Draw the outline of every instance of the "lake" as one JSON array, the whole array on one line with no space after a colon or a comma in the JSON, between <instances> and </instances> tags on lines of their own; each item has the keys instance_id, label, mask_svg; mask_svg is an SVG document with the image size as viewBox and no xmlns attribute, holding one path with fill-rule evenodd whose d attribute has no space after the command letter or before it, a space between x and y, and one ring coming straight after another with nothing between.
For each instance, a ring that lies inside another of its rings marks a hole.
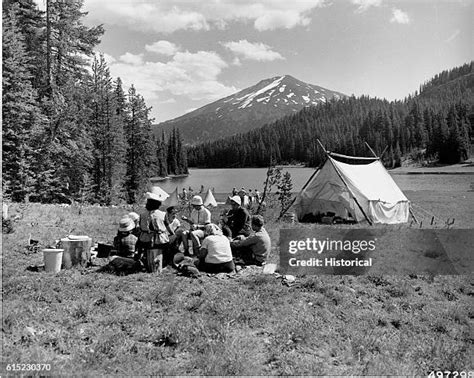
<instances>
[{"instance_id":1,"label":"lake","mask_svg":"<svg viewBox=\"0 0 474 378\"><path fill-rule=\"evenodd\" d=\"M215 194L220 194L219 196L230 193L234 187L238 189L243 188L263 191L267 168L224 168L222 169L190 169L190 175L186 177L173 178L158 182L156 184L169 193L173 191L178 187L178 191L181 192L183 187L187 189L192 188L195 193L199 192L202 184L206 193L208 188L214 189ZM474 175L452 174L393 174L392 176L395 181L403 191L419 191L426 190L449 191L467 191L472 190L474 179ZM282 168L283 173L287 171L291 174L294 192L299 192L313 173L316 169L310 168L294 167Z\"/></svg>"}]
</instances>

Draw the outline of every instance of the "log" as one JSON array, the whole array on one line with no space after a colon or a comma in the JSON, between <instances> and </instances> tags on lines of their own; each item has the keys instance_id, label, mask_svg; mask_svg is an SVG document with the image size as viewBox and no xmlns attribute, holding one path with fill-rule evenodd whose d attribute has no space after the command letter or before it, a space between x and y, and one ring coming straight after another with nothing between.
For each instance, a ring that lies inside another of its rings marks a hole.
<instances>
[{"instance_id":1,"label":"log","mask_svg":"<svg viewBox=\"0 0 474 378\"><path fill-rule=\"evenodd\" d=\"M91 255L92 239L86 236L75 236L61 239L61 248L64 249L63 255L62 266L63 269L70 269L74 267L82 268L87 266L87 265L91 260Z\"/></svg>"}]
</instances>

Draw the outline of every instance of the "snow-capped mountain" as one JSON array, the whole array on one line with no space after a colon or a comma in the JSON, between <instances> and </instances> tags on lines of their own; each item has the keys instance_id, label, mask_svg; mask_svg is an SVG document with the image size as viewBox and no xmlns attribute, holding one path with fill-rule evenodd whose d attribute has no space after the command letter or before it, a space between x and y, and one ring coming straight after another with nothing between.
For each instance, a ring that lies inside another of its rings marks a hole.
<instances>
[{"instance_id":1,"label":"snow-capped mountain","mask_svg":"<svg viewBox=\"0 0 474 378\"><path fill-rule=\"evenodd\" d=\"M195 144L218 139L258 128L268 123L298 111L307 106L316 105L333 98L339 99L347 95L300 81L288 75L266 79L251 87L245 89L174 119L155 125L155 131L160 134L162 130L168 131L178 127L185 143Z\"/></svg>"}]
</instances>

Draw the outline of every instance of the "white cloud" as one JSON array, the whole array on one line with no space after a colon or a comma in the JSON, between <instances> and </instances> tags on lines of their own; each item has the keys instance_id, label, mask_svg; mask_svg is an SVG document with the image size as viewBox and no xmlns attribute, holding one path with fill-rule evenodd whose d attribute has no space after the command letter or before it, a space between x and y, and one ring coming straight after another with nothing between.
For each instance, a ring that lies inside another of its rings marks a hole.
<instances>
[{"instance_id":1,"label":"white cloud","mask_svg":"<svg viewBox=\"0 0 474 378\"><path fill-rule=\"evenodd\" d=\"M271 50L270 46L262 43L252 43L246 40L241 40L237 42L230 42L222 43L223 46L231 51L235 54L244 59L260 61L265 61L282 60L285 58L277 52Z\"/></svg>"},{"instance_id":2,"label":"white cloud","mask_svg":"<svg viewBox=\"0 0 474 378\"><path fill-rule=\"evenodd\" d=\"M218 76L228 65L216 52L200 51L195 53L187 52L178 52L167 63L143 61L139 64L132 58L137 56L126 52L119 60L109 65L112 77L120 77L124 83L124 88L133 84L144 98L151 103L159 103L158 100L162 101L163 96L169 97L174 96L184 96L193 100L215 100L237 92L236 88L232 86L227 86L218 81Z\"/></svg>"},{"instance_id":3,"label":"white cloud","mask_svg":"<svg viewBox=\"0 0 474 378\"><path fill-rule=\"evenodd\" d=\"M410 21L410 19L407 13L402 11L402 10L395 8L393 8L392 11L392 16L390 20L391 23L393 23L408 24Z\"/></svg>"},{"instance_id":4,"label":"white cloud","mask_svg":"<svg viewBox=\"0 0 474 378\"><path fill-rule=\"evenodd\" d=\"M134 54L127 52L119 57L119 60L123 62L124 63L131 65L141 65L143 62L143 54Z\"/></svg>"},{"instance_id":5,"label":"white cloud","mask_svg":"<svg viewBox=\"0 0 474 378\"><path fill-rule=\"evenodd\" d=\"M152 2L137 2L133 0L123 0L119 2L112 0L85 0L85 10L89 11L89 17L101 22L106 19L107 23L125 25L137 30L170 33L179 30L197 30L224 29L229 22L253 22L254 27L258 30L271 30L279 28L292 28L299 25L305 26L310 23L310 12L316 8L324 6L326 0L241 0L207 1L163 0Z\"/></svg>"},{"instance_id":6,"label":"white cloud","mask_svg":"<svg viewBox=\"0 0 474 378\"><path fill-rule=\"evenodd\" d=\"M145 45L145 50L151 52L164 55L171 56L178 52L179 48L178 46L171 42L163 40L162 40L155 42L150 45Z\"/></svg>"},{"instance_id":7,"label":"white cloud","mask_svg":"<svg viewBox=\"0 0 474 378\"><path fill-rule=\"evenodd\" d=\"M382 1L383 0L351 0L352 4L354 4L358 6L356 10L357 13L361 13L366 11L367 10L371 7L377 7L381 5Z\"/></svg>"},{"instance_id":8,"label":"white cloud","mask_svg":"<svg viewBox=\"0 0 474 378\"><path fill-rule=\"evenodd\" d=\"M105 60L108 65L112 64L116 62L116 59L111 55L106 53L102 53L102 56L103 54Z\"/></svg>"},{"instance_id":9,"label":"white cloud","mask_svg":"<svg viewBox=\"0 0 474 378\"><path fill-rule=\"evenodd\" d=\"M176 99L172 98L167 98L167 99L159 101L158 103L161 104L173 104L177 103Z\"/></svg>"}]
</instances>

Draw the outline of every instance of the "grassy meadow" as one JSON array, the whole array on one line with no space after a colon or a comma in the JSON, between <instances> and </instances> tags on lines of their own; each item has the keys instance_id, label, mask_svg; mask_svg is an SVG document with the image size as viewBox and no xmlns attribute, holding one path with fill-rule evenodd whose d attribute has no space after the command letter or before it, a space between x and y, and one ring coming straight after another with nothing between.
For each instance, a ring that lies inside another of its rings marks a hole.
<instances>
[{"instance_id":1,"label":"grassy meadow","mask_svg":"<svg viewBox=\"0 0 474 378\"><path fill-rule=\"evenodd\" d=\"M248 268L235 275L203 275L197 279L180 276L170 269L158 274L141 273L122 277L96 272L97 265L83 270L64 270L57 274L32 271L27 267L42 265L42 252L28 249L28 238L39 240L43 247L71 233L88 235L96 242L110 242L115 234L120 217L132 208L65 207L33 204L26 205L12 204L9 215L15 219L13 233L3 235L2 271L3 295L2 329L3 345L1 375L14 373L6 370L8 364L51 364L51 370L40 374L135 375L165 374L194 375L378 375L382 374L425 375L434 370L464 371L473 370L473 338L472 333L474 284L472 275L456 276L398 276L384 275L348 276L300 276L294 285L287 286L276 275L263 275L259 268ZM424 227L444 227L443 218L456 218L453 228L473 228L474 192L432 193L413 192L406 195L441 217L433 226L426 219ZM279 229L287 225L271 220L267 225L274 246L270 260L278 264L278 247ZM314 225L292 225L291 227L329 227ZM96 264L105 264L105 259L97 259ZM214 220L222 208L213 211ZM267 218L275 217L269 212Z\"/></svg>"}]
</instances>

